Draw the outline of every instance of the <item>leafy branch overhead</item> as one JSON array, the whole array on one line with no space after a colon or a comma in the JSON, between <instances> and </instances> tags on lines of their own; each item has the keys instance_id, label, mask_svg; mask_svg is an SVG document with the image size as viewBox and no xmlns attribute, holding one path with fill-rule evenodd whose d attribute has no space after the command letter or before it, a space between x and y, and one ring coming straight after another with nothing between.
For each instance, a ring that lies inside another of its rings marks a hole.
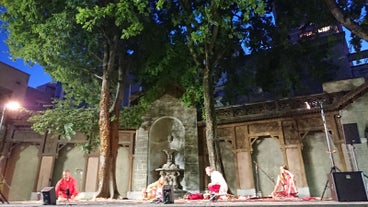
<instances>
[{"instance_id":1,"label":"leafy branch overhead","mask_svg":"<svg viewBox=\"0 0 368 207\"><path fill-rule=\"evenodd\" d=\"M90 108L71 106L65 103L67 101L58 101L55 108L35 113L27 120L33 123L32 128L34 131L42 135L47 133L59 136L67 140L71 140L74 135L78 132L86 135L87 139L93 141L85 143L88 145L90 143L96 143L92 146L87 146L88 150L98 146L95 144L98 143L99 137L98 133L99 129L98 120L99 110L95 108ZM139 127L142 122L141 118L145 111L145 104L138 105L124 108L121 112L120 127L122 129L135 129Z\"/></svg>"},{"instance_id":2,"label":"leafy branch overhead","mask_svg":"<svg viewBox=\"0 0 368 207\"><path fill-rule=\"evenodd\" d=\"M91 139L98 139L98 109L72 107L60 101L54 109L50 109L36 113L36 114L29 118L29 120L32 124L33 122L32 129L41 134L49 133L61 136L67 140L71 140L71 139L77 132L81 132Z\"/></svg>"}]
</instances>

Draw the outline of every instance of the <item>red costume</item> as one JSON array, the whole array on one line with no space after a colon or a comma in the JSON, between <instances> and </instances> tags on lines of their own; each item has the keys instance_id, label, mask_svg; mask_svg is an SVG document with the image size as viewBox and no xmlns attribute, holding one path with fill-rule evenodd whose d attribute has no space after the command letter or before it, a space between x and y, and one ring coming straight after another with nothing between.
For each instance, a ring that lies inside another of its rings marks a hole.
<instances>
[{"instance_id":1,"label":"red costume","mask_svg":"<svg viewBox=\"0 0 368 207\"><path fill-rule=\"evenodd\" d=\"M78 195L77 185L76 184L76 180L72 177L67 178L69 179L64 178L60 179L57 183L55 187L55 188L56 197L67 198L65 199L73 198ZM68 195L66 194L66 190L69 189L69 198Z\"/></svg>"},{"instance_id":2,"label":"red costume","mask_svg":"<svg viewBox=\"0 0 368 207\"><path fill-rule=\"evenodd\" d=\"M277 183L274 190L272 194L274 198L275 197L297 197L297 192L298 194L295 184L294 175L289 171L288 171L286 167L282 166L283 167L280 167L281 172L279 176L278 175ZM278 190L281 188L281 189L279 192Z\"/></svg>"}]
</instances>

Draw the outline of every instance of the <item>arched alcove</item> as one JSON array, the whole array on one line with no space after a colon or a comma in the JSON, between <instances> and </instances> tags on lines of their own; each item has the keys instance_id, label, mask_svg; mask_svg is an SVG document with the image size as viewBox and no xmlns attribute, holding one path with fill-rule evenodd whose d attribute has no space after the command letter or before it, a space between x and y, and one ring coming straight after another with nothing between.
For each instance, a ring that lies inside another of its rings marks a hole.
<instances>
[{"instance_id":1,"label":"arched alcove","mask_svg":"<svg viewBox=\"0 0 368 207\"><path fill-rule=\"evenodd\" d=\"M161 150L170 149L175 150L174 157L175 164L181 169L185 169L184 162L184 155L185 133L185 129L181 121L174 117L168 116L164 116L166 117L161 117L155 121L152 125L149 132L149 141L148 166L151 176L148 176L149 183L153 182L153 181L158 179L159 176L155 169L160 168L167 161L165 153Z\"/></svg>"},{"instance_id":2,"label":"arched alcove","mask_svg":"<svg viewBox=\"0 0 368 207\"><path fill-rule=\"evenodd\" d=\"M280 148L279 140L275 138L267 137L258 137L253 143L252 147L253 173L255 182L255 187L259 194L263 196L267 196L271 194L273 190L279 171L279 166L284 164L282 152Z\"/></svg>"}]
</instances>

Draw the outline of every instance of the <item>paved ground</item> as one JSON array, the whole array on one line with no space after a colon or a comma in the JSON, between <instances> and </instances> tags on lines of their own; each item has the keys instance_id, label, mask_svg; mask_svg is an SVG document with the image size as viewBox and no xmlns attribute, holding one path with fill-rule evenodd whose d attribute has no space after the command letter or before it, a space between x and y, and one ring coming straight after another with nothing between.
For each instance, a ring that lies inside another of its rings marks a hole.
<instances>
[{"instance_id":1,"label":"paved ground","mask_svg":"<svg viewBox=\"0 0 368 207\"><path fill-rule=\"evenodd\" d=\"M215 206L224 207L232 207L236 206L241 207L276 207L274 206L291 207L301 206L306 207L351 207L349 206L358 207L368 207L368 202L349 202L327 201L313 200L307 201L299 199L297 200L290 200L286 201L266 199L267 200L258 199L256 200L245 200L223 201L212 202L207 200L175 200L173 204L162 204L164 203L156 204L150 203L149 201L131 200L108 200L86 201L82 201L66 203L57 203L56 207L57 206L77 206L84 207L103 206L116 207L120 206L125 207L131 206L146 207L154 207L158 206L175 207L188 207L186 206L201 207ZM49 206L56 206L54 205L44 205L42 201L25 201L21 202L10 202L10 204L4 204L0 205L1 206L24 207Z\"/></svg>"}]
</instances>

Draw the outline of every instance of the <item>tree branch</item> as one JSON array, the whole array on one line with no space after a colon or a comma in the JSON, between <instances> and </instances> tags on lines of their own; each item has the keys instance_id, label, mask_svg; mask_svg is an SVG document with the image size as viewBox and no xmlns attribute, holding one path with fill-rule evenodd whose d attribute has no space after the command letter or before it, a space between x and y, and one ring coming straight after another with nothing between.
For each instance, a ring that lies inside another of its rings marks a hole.
<instances>
[{"instance_id":1,"label":"tree branch","mask_svg":"<svg viewBox=\"0 0 368 207\"><path fill-rule=\"evenodd\" d=\"M326 4L331 13L335 18L340 23L354 34L363 39L367 41L368 41L368 30L367 30L363 28L358 24L353 21L348 17L344 15L343 11L337 5L335 0L324 0L324 1Z\"/></svg>"}]
</instances>

